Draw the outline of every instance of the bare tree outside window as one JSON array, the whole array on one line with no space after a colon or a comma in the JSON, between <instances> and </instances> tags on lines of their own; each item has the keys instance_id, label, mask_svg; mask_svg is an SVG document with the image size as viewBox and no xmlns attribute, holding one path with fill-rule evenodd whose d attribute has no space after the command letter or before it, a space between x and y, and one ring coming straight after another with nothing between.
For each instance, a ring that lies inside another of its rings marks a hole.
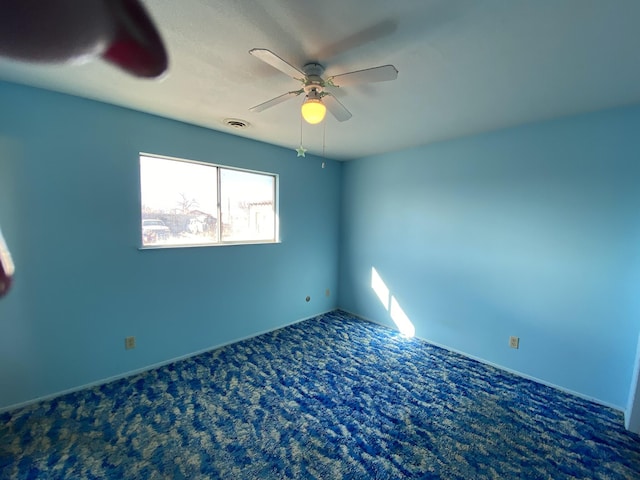
<instances>
[{"instance_id":1,"label":"bare tree outside window","mask_svg":"<svg viewBox=\"0 0 640 480\"><path fill-rule=\"evenodd\" d=\"M194 208L199 207L198 201L194 198L188 199L187 195L183 193L179 193L180 198L178 201L178 206L183 213L187 213Z\"/></svg>"}]
</instances>

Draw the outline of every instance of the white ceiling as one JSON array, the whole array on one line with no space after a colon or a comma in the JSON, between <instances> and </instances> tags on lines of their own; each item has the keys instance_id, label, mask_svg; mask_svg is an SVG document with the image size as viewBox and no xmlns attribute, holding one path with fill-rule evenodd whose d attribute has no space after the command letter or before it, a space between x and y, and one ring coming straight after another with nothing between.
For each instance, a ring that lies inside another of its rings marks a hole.
<instances>
[{"instance_id":1,"label":"white ceiling","mask_svg":"<svg viewBox=\"0 0 640 480\"><path fill-rule=\"evenodd\" d=\"M341 124L329 115L321 126L304 125L304 145L311 153L322 154L324 127L326 131L326 157L346 160L525 123L640 102L640 0L179 0L144 0L166 43L170 59L169 73L158 81L136 79L101 61L65 66L28 65L0 59L0 79L82 96L294 149L299 145L301 96L260 113L249 112L249 108L300 86L297 82L247 53L252 48L268 48L298 68L313 60L326 66L326 76L386 64L394 64L400 73L395 81L342 88L337 95L354 117ZM241 131L226 127L222 121L230 116L248 121L251 127Z\"/></svg>"}]
</instances>

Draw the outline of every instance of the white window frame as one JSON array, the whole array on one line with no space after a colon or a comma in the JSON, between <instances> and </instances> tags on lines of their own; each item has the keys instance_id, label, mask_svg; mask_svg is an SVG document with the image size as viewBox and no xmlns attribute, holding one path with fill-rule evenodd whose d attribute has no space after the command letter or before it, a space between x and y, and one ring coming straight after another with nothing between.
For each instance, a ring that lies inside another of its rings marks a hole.
<instances>
[{"instance_id":1,"label":"white window frame","mask_svg":"<svg viewBox=\"0 0 640 480\"><path fill-rule=\"evenodd\" d=\"M214 168L216 169L216 194L217 198L216 213L217 217L216 226L218 240L214 242L175 244L144 244L142 232L143 211L142 186L142 175L140 170L139 196L140 221L138 227L138 236L140 244L139 250L156 249L166 249L200 247L213 247L235 245L273 244L280 243L279 213L279 175L275 173L255 170L201 161L148 153L140 152L138 156L139 168L142 157L155 158L178 162L201 165ZM274 239L247 240L223 240L222 229L222 207L221 170L234 171L268 176L273 178L274 223Z\"/></svg>"}]
</instances>

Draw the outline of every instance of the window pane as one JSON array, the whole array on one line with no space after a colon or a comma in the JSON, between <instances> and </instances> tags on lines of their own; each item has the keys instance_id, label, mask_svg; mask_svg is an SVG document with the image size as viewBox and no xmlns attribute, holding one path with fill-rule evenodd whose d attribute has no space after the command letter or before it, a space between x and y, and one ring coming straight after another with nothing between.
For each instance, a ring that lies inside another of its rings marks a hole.
<instances>
[{"instance_id":1,"label":"window pane","mask_svg":"<svg viewBox=\"0 0 640 480\"><path fill-rule=\"evenodd\" d=\"M275 241L275 176L220 168L220 173L222 236L222 241Z\"/></svg>"},{"instance_id":2,"label":"window pane","mask_svg":"<svg viewBox=\"0 0 640 480\"><path fill-rule=\"evenodd\" d=\"M152 157L140 156L141 192L142 246L161 245L165 246L178 245L208 244L217 242L217 167L195 163Z\"/></svg>"}]
</instances>

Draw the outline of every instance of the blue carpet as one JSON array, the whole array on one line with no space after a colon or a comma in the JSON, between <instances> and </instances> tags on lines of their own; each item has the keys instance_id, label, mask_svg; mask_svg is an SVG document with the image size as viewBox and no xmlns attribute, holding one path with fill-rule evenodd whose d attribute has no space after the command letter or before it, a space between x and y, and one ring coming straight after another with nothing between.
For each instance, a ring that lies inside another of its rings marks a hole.
<instances>
[{"instance_id":1,"label":"blue carpet","mask_svg":"<svg viewBox=\"0 0 640 480\"><path fill-rule=\"evenodd\" d=\"M640 478L640 437L624 430L620 413L482 364L415 339L407 339L392 330L354 318L342 312L333 312L283 329L128 378L33 405L0 415L0 478L43 479L336 479L629 479Z\"/></svg>"}]
</instances>

